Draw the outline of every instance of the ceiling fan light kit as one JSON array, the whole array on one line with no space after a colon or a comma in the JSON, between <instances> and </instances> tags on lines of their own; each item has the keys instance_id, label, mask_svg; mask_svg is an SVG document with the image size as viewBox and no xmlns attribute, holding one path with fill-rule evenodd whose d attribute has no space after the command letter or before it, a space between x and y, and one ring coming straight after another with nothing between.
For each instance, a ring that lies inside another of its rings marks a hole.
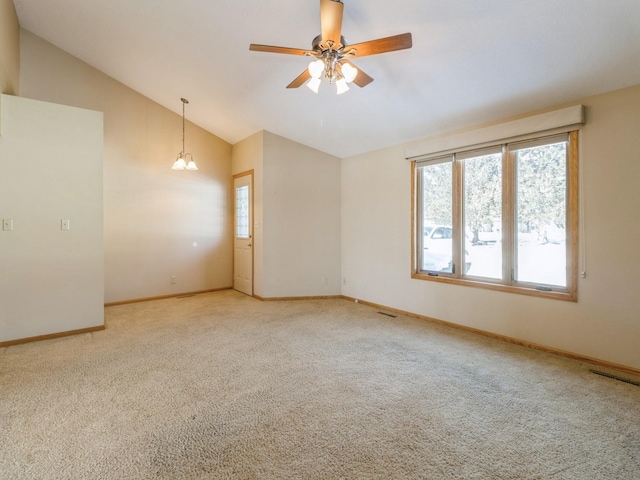
<instances>
[{"instance_id":1,"label":"ceiling fan light kit","mask_svg":"<svg viewBox=\"0 0 640 480\"><path fill-rule=\"evenodd\" d=\"M313 41L311 50L255 44L250 44L250 50L254 51L309 56L316 57L298 77L289 84L286 88L297 88L305 84L314 92L318 93L323 74L329 84L336 83L337 94L341 94L349 90L348 84L353 82L360 87L364 87L373 81L373 78L357 68L351 63L350 59L365 56L411 48L412 44L411 33L407 33L360 43L353 45L348 45L341 33L344 4L338 0L320 0L321 33Z\"/></svg>"}]
</instances>

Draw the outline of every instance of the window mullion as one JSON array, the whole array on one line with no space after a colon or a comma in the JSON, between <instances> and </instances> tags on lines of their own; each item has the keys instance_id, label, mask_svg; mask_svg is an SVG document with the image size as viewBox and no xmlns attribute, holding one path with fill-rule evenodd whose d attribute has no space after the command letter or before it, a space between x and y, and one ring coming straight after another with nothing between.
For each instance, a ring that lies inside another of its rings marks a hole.
<instances>
[{"instance_id":1,"label":"window mullion","mask_svg":"<svg viewBox=\"0 0 640 480\"><path fill-rule=\"evenodd\" d=\"M453 231L452 246L453 250L454 278L460 278L464 272L462 257L462 245L464 245L462 238L464 234L464 220L462 211L464 203L463 200L463 190L464 161L455 160L453 164L452 205L452 223Z\"/></svg>"},{"instance_id":2,"label":"window mullion","mask_svg":"<svg viewBox=\"0 0 640 480\"><path fill-rule=\"evenodd\" d=\"M502 245L502 261L503 269L502 282L508 285L512 285L516 282L514 276L516 271L515 258L515 230L517 226L515 202L516 193L515 188L516 183L514 178L516 177L514 156L513 152L509 152L505 144L502 151L503 181L503 202Z\"/></svg>"},{"instance_id":3,"label":"window mullion","mask_svg":"<svg viewBox=\"0 0 640 480\"><path fill-rule=\"evenodd\" d=\"M422 215L422 209L419 205L422 203L423 193L422 189L420 186L422 179L421 172L414 160L412 163L411 187L412 201L411 211L412 227L412 240L411 263L412 274L418 273L419 269L418 264L421 260L421 255L417 254L422 250L422 242L421 238L418 234L421 230L422 221L419 219Z\"/></svg>"}]
</instances>

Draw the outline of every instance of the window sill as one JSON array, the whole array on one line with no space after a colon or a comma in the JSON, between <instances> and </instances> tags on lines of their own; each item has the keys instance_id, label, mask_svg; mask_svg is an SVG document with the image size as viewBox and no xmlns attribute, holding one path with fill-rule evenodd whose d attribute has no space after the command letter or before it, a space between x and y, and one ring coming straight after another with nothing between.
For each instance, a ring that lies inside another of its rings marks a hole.
<instances>
[{"instance_id":1,"label":"window sill","mask_svg":"<svg viewBox=\"0 0 640 480\"><path fill-rule=\"evenodd\" d=\"M412 273L411 277L415 279L479 288L504 292L513 293L544 298L575 302L577 302L577 291L573 290L563 291L543 291L530 287L506 285L475 280L454 278L446 276L432 276L425 273Z\"/></svg>"}]
</instances>

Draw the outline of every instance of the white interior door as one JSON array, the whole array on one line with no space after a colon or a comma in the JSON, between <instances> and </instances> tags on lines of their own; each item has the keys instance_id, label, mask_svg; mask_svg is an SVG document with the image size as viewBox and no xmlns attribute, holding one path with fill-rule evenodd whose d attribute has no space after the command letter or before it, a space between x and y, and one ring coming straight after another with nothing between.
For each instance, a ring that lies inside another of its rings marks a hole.
<instances>
[{"instance_id":1,"label":"white interior door","mask_svg":"<svg viewBox=\"0 0 640 480\"><path fill-rule=\"evenodd\" d=\"M234 277L233 288L248 295L253 295L253 249L252 226L253 217L252 206L253 203L252 198L253 194L252 189L252 174L247 174L234 178Z\"/></svg>"}]
</instances>

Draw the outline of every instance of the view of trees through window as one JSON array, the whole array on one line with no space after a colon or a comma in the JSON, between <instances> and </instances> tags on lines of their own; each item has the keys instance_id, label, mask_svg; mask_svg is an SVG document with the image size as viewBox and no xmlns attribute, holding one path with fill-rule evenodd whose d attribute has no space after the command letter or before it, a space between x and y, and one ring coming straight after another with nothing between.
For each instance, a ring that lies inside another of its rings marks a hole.
<instances>
[{"instance_id":1,"label":"view of trees through window","mask_svg":"<svg viewBox=\"0 0 640 480\"><path fill-rule=\"evenodd\" d=\"M452 197L453 193L452 186L452 162L434 164L429 167L428 174L424 175L423 196L424 200L423 245L422 265L423 270L439 271L453 273L453 250L451 236L453 220Z\"/></svg>"},{"instance_id":2,"label":"view of trees through window","mask_svg":"<svg viewBox=\"0 0 640 480\"><path fill-rule=\"evenodd\" d=\"M464 160L464 216L466 249L469 253L470 258L465 260L471 265L466 274L498 279L502 278L502 256L501 252L502 236L502 153L496 153L468 158Z\"/></svg>"},{"instance_id":3,"label":"view of trees through window","mask_svg":"<svg viewBox=\"0 0 640 480\"><path fill-rule=\"evenodd\" d=\"M421 225L419 258L422 271L447 274L460 278L480 278L490 282L509 284L523 283L562 288L567 286L567 261L568 157L567 153L568 135L543 140L537 140L459 154L418 165L420 187L419 210ZM455 245L460 245L459 252L454 251ZM464 266L460 269L456 268L456 263ZM453 185L460 185L459 192Z\"/></svg>"},{"instance_id":4,"label":"view of trees through window","mask_svg":"<svg viewBox=\"0 0 640 480\"><path fill-rule=\"evenodd\" d=\"M566 212L567 208L566 197L567 186L566 177L566 142L516 150L516 202L518 226L517 231L517 280L527 282L566 286Z\"/></svg>"}]
</instances>

